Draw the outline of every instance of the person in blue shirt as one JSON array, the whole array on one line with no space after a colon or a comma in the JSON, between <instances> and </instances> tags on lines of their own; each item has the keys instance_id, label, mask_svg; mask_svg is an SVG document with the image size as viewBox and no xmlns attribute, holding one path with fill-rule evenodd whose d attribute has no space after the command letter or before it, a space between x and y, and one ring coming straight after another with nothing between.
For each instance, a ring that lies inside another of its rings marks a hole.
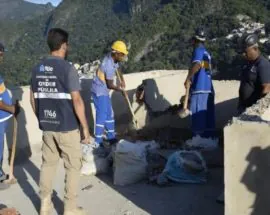
<instances>
[{"instance_id":1,"label":"person in blue shirt","mask_svg":"<svg viewBox=\"0 0 270 215\"><path fill-rule=\"evenodd\" d=\"M191 66L184 85L185 85L186 89L190 85L190 91L191 95L190 102L190 109L192 113L192 127L193 137L198 135L204 138L214 137L215 125L215 109L214 100L215 94L212 82L211 75L211 57L205 46L206 37L203 29L199 27L196 31L195 35L192 40L193 45L194 49L192 57Z\"/></svg>"},{"instance_id":2,"label":"person in blue shirt","mask_svg":"<svg viewBox=\"0 0 270 215\"><path fill-rule=\"evenodd\" d=\"M121 80L118 86L114 84L114 80L116 76L116 73L119 68L119 63L125 60L128 54L127 45L122 41L117 41L113 43L111 48L111 52L105 56L101 64L96 73L96 77L93 79L91 93L92 91L92 97L95 107L96 111L95 134L95 142L93 145L95 149L102 148L103 138L104 131L106 131L107 139L110 144L114 144L117 141L115 137L115 126L114 115L112 107L111 99L109 94L110 90L118 91L124 93L123 89L125 88L125 82L121 74Z\"/></svg>"},{"instance_id":3,"label":"person in blue shirt","mask_svg":"<svg viewBox=\"0 0 270 215\"><path fill-rule=\"evenodd\" d=\"M5 188L9 186L8 185L4 185L3 182L6 178L6 176L2 168L3 159L4 147L4 139L8 120L12 117L13 113L16 116L19 112L19 104L14 105L13 106L11 97L4 83L4 81L0 75L0 190ZM0 43L0 63L2 63L4 58L4 54L5 50L4 45Z\"/></svg>"}]
</instances>

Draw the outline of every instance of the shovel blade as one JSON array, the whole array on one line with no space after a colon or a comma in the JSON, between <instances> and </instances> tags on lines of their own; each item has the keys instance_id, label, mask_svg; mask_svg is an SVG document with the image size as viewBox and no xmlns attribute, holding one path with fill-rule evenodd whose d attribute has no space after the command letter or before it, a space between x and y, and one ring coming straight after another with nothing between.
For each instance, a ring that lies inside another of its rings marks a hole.
<instances>
[{"instance_id":1,"label":"shovel blade","mask_svg":"<svg viewBox=\"0 0 270 215\"><path fill-rule=\"evenodd\" d=\"M189 116L190 115L190 111L188 109L184 109L180 111L178 115L179 115L180 118L185 118Z\"/></svg>"}]
</instances>

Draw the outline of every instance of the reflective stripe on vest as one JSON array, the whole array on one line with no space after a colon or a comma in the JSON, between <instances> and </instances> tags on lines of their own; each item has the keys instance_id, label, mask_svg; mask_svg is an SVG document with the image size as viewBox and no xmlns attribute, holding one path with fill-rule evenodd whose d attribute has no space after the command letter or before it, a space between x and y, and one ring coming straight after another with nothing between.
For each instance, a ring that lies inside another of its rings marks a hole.
<instances>
[{"instance_id":1,"label":"reflective stripe on vest","mask_svg":"<svg viewBox=\"0 0 270 215\"><path fill-rule=\"evenodd\" d=\"M40 93L34 93L34 98L37 99L66 99L70 100L72 99L70 94L66 93L44 93L38 92Z\"/></svg>"}]
</instances>

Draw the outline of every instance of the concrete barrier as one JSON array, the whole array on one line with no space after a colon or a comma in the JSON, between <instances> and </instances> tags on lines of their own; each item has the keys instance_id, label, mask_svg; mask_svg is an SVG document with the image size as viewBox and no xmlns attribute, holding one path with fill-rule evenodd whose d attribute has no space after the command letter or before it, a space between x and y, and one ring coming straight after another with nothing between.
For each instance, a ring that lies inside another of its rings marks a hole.
<instances>
[{"instance_id":1,"label":"concrete barrier","mask_svg":"<svg viewBox=\"0 0 270 215\"><path fill-rule=\"evenodd\" d=\"M32 153L39 152L41 148L42 138L42 133L39 129L36 117L33 112L30 103L30 90L29 86L24 86L20 87L10 87L11 95L12 93L13 103L15 100L19 100L22 108L21 112L18 116L18 135L17 156L21 155L23 157L29 157ZM154 78L180 73L183 71L179 70L172 70L168 71L160 70L155 71L151 71L138 73L129 74L125 75L127 86L130 96L134 93L136 87L145 79L150 78ZM90 126L93 131L93 125L94 119L93 114L91 108L91 96L90 92L92 79L81 79L82 91L82 96L85 102L86 108L86 113ZM127 107L121 94L117 93L113 93L117 96L112 95L113 99L113 104L116 115L116 118L120 118L117 116L125 115L129 115L127 112ZM8 147L5 147L5 158L7 158L8 153L8 149L12 145L13 125L13 120L9 120L8 131L7 130L6 140Z\"/></svg>"},{"instance_id":2,"label":"concrete barrier","mask_svg":"<svg viewBox=\"0 0 270 215\"><path fill-rule=\"evenodd\" d=\"M225 215L266 215L270 214L270 206L269 202L270 196L270 170L270 128L269 124L270 110L270 95L268 95L250 108L243 114L236 118L224 129L225 161Z\"/></svg>"},{"instance_id":3,"label":"concrete barrier","mask_svg":"<svg viewBox=\"0 0 270 215\"><path fill-rule=\"evenodd\" d=\"M135 88L141 84L143 80L148 80L148 83L151 83L148 97L150 106L157 111L166 109L168 106L179 103L180 97L186 93L183 85L188 71L179 70L165 71L153 71L129 74L125 75L127 90L137 117L139 122L142 127L148 126L157 127L171 126L176 127L181 127L185 128L190 126L189 119L183 120L176 116L169 115L165 115L156 119L149 119L148 110L145 106L138 106L134 99ZM18 135L18 149L22 149L23 153L17 153L20 154L25 154L29 156L33 153L40 150L42 139L42 133L38 128L37 120L30 106L29 86L24 87L12 88L13 100L20 100L22 107L22 111L18 117L19 126ZM222 129L227 122L235 113L236 109L239 83L237 82L214 81L216 93L217 119L217 126ZM117 92L113 92L111 96L116 120L117 130L120 131L127 128L127 126L131 121L131 115L128 110L128 107L122 95ZM81 79L82 91L82 96L85 102L86 108L86 113L91 130L93 133L95 114L91 105L91 79ZM12 135L12 121L11 119L7 135L7 141L9 146L11 145Z\"/></svg>"},{"instance_id":4,"label":"concrete barrier","mask_svg":"<svg viewBox=\"0 0 270 215\"><path fill-rule=\"evenodd\" d=\"M153 79L145 79L146 87L146 91L145 95L147 106L153 111L162 111L166 110L169 106L174 105L179 103L181 96L185 95L184 83L187 73L187 71L168 76L160 77ZM216 124L217 128L222 129L232 117L236 115L237 111L238 97L239 81L213 81L215 92L216 116ZM189 117L184 119L179 119L179 117L175 116L166 115L157 119L152 120L151 122L147 121L147 111L148 111L145 107L142 112L141 110L139 118L143 120L139 122L143 125L148 125L157 127L164 126L169 126L185 128L190 127L190 121Z\"/></svg>"}]
</instances>

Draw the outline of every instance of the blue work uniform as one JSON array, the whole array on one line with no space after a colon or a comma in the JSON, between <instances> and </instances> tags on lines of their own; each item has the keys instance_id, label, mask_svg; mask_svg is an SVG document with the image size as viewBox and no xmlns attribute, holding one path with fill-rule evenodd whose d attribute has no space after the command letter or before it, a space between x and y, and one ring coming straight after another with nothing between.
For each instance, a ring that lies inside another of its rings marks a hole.
<instances>
[{"instance_id":1,"label":"blue work uniform","mask_svg":"<svg viewBox=\"0 0 270 215\"><path fill-rule=\"evenodd\" d=\"M215 95L212 82L211 75L211 56L202 44L197 47L194 50L192 58L192 63L200 63L201 67L199 71L194 75L192 79L191 92L191 102L190 107L192 114L192 131L194 136L199 135L206 138L214 136L215 124L215 110L214 97Z\"/></svg>"},{"instance_id":2,"label":"blue work uniform","mask_svg":"<svg viewBox=\"0 0 270 215\"><path fill-rule=\"evenodd\" d=\"M92 98L95 106L96 112L95 135L95 140L97 144L101 144L104 131L106 129L107 140L111 140L115 139L115 128L114 113L112 107L111 99L109 94L109 90L106 83L106 80L114 80L116 72L119 67L118 62L116 64L109 53L103 60L98 70L97 69L96 77L93 79L91 93L92 91Z\"/></svg>"},{"instance_id":3,"label":"blue work uniform","mask_svg":"<svg viewBox=\"0 0 270 215\"><path fill-rule=\"evenodd\" d=\"M9 120L12 116L12 114L3 110L0 110L0 177L4 175L4 173L2 169L3 156L4 150L4 139L6 131L7 124L8 118ZM3 79L0 76L0 101L1 101L7 105L12 105L12 100L10 95L8 91L5 86Z\"/></svg>"}]
</instances>

